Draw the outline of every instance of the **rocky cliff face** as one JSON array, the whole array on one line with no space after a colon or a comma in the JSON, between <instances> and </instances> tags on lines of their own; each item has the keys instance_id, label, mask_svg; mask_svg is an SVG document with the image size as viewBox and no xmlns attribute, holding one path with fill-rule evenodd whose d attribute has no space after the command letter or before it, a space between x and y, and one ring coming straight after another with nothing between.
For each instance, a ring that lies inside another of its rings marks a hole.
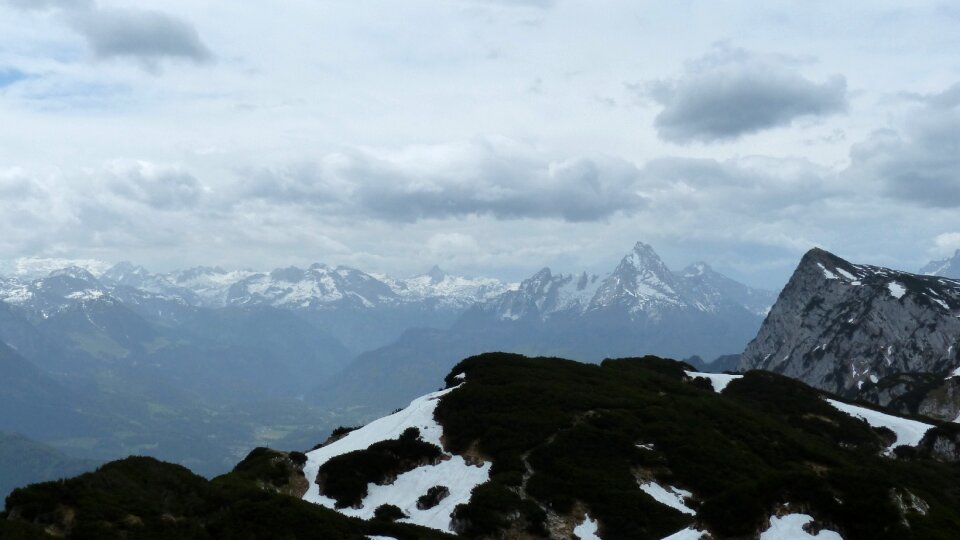
<instances>
[{"instance_id":1,"label":"rocky cliff face","mask_svg":"<svg viewBox=\"0 0 960 540\"><path fill-rule=\"evenodd\" d=\"M926 373L938 375L941 380L960 365L960 281L933 276L924 276L877 267L853 264L820 249L813 249L805 255L754 339L742 355L740 369L765 369L799 379L815 387L849 396L855 395L866 385L876 384L884 377L900 373Z\"/></svg>"}]
</instances>

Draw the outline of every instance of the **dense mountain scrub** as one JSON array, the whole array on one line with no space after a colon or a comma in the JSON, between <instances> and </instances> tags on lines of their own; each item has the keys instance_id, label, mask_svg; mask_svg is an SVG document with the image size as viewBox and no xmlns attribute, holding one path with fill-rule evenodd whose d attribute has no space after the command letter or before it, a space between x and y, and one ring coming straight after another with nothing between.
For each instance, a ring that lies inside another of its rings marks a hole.
<instances>
[{"instance_id":1,"label":"dense mountain scrub","mask_svg":"<svg viewBox=\"0 0 960 540\"><path fill-rule=\"evenodd\" d=\"M657 358L608 360L597 366L557 359L533 358L504 354L488 354L463 360L446 379L449 385L459 384L461 374L468 382L444 398L436 410L450 450L477 454L492 460L491 482L476 490L470 503L457 509L463 535L482 536L493 530L521 527L532 533L544 529L548 514L571 515L586 512L600 523L602 538L662 538L693 523L723 537L751 536L765 529L769 517L787 507L814 515L820 525L839 532L847 539L953 538L960 525L960 466L935 462L923 449L902 448L894 457L882 455L892 436L887 430L874 428L830 406L817 391L790 379L767 372L750 372L718 394L701 379L687 377L685 365ZM696 519L661 504L637 488L646 479L692 492ZM923 513L903 503L917 498Z\"/></svg>"}]
</instances>

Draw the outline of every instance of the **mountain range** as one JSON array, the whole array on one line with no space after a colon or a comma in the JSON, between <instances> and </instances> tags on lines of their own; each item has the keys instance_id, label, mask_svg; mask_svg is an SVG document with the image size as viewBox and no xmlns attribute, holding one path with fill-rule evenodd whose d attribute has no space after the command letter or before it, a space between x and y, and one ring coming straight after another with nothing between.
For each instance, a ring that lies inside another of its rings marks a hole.
<instances>
[{"instance_id":1,"label":"mountain range","mask_svg":"<svg viewBox=\"0 0 960 540\"><path fill-rule=\"evenodd\" d=\"M700 263L676 274L667 269L649 246L639 244L608 277L539 272L521 284L450 275L435 267L425 274L403 279L321 264L262 272L204 267L158 274L128 262L109 266L94 261L22 260L0 283L0 397L3 406L1 430L18 433L63 452L68 458L104 461L128 454L152 455L209 475L221 473L255 445L303 446L336 426L368 420L431 390L458 358L489 350L579 354L589 360L650 350L711 358L715 351L738 352L754 333L773 296L726 279ZM390 353L388 368L368 374L368 358ZM705 335L686 340L681 326L692 323ZM436 368L423 366L440 356Z\"/></svg>"},{"instance_id":2,"label":"mountain range","mask_svg":"<svg viewBox=\"0 0 960 540\"><path fill-rule=\"evenodd\" d=\"M775 296L771 292L749 288L714 271L706 263L697 263L677 273L669 269L650 246L639 242L607 276L556 273L545 267L517 287L469 308L448 328L417 328L406 331L395 343L360 355L340 373L318 388L312 400L322 407L369 406L373 417L428 391L461 358L489 351L509 351L533 355L565 356L595 362L607 357L631 356L640 352L682 358L697 355L710 359L740 351L755 334Z\"/></svg>"},{"instance_id":3,"label":"mountain range","mask_svg":"<svg viewBox=\"0 0 960 540\"><path fill-rule=\"evenodd\" d=\"M699 263L674 273L649 246L639 242L607 276L541 271L517 285L447 276L437 269L406 281L320 265L261 273L200 269L157 276L132 265L117 265L98 275L79 267L56 269L44 277L4 279L0 314L0 424L55 446L4 435L8 448L38 457L21 482L66 475L111 452L178 456L180 463L217 472L197 455L239 460L255 441L279 448L309 448L336 424L351 425L421 394L409 406L359 428L341 427L306 453L256 448L229 473L208 482L179 467L144 458L123 459L77 478L13 491L0 522L4 536L31 538L41 529L70 537L222 537L252 530L308 538L493 538L805 539L952 538L960 524L955 489L960 452L960 280L853 263L820 249L809 250L771 308L772 294L742 286ZM354 358L322 318L388 312L414 314L445 313L449 327L404 328L396 341ZM637 349L690 358L691 365L651 356L613 360ZM500 353L475 354L499 349L549 356L573 356L587 363ZM696 371L738 365L740 374ZM707 364L698 355L733 352Z\"/></svg>"}]
</instances>

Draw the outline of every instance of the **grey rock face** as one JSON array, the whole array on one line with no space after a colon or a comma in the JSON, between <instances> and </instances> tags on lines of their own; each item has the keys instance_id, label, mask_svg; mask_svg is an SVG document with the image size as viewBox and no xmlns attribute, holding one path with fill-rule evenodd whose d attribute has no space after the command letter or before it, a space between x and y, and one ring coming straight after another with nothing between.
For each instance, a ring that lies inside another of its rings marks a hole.
<instances>
[{"instance_id":1,"label":"grey rock face","mask_svg":"<svg viewBox=\"0 0 960 540\"><path fill-rule=\"evenodd\" d=\"M805 255L762 326L741 357L740 370L765 369L799 379L814 387L853 397L865 384L876 383L886 376L898 373L920 373L941 374L941 379L960 364L960 281L931 276L924 276L877 267L853 264L820 249L813 249Z\"/></svg>"},{"instance_id":2,"label":"grey rock face","mask_svg":"<svg viewBox=\"0 0 960 540\"><path fill-rule=\"evenodd\" d=\"M960 462L960 428L953 425L945 424L945 425L933 428L925 434L919 445L920 448L925 449L931 453L935 459L942 461L955 463Z\"/></svg>"}]
</instances>

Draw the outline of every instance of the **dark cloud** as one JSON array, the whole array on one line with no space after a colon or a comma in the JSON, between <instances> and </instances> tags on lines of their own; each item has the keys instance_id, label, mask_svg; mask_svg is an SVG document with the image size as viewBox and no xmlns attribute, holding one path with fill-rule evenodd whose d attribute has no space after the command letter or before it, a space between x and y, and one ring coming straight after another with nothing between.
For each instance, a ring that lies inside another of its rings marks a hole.
<instances>
[{"instance_id":1,"label":"dark cloud","mask_svg":"<svg viewBox=\"0 0 960 540\"><path fill-rule=\"evenodd\" d=\"M655 118L655 126L661 139L677 143L714 142L735 139L745 135L776 127L786 126L799 117L824 116L843 111L847 108L846 83L843 77L835 76L820 84L804 78L796 69L796 62L785 59L761 59L745 51L722 49L717 53L688 64L683 75L676 79L659 81L632 87L664 108Z\"/></svg>"},{"instance_id":2,"label":"dark cloud","mask_svg":"<svg viewBox=\"0 0 960 540\"><path fill-rule=\"evenodd\" d=\"M639 170L630 163L613 158L580 159L552 162L500 151L482 143L463 147L431 149L432 155L417 163L401 158L356 154L338 157L322 166L296 168L280 171L263 171L247 174L238 200L251 198L297 205L309 205L324 213L363 216L391 222L415 222L419 220L453 218L475 215L491 216L498 219L551 218L574 222L596 221L641 210L648 202L638 192Z\"/></svg>"},{"instance_id":3,"label":"dark cloud","mask_svg":"<svg viewBox=\"0 0 960 540\"><path fill-rule=\"evenodd\" d=\"M87 41L96 56L103 59L126 58L138 60L152 68L162 59L179 59L202 63L212 60L213 55L200 38L197 31L189 22L162 12L131 9L104 8L75 11L70 18L71 24Z\"/></svg>"},{"instance_id":4,"label":"dark cloud","mask_svg":"<svg viewBox=\"0 0 960 540\"><path fill-rule=\"evenodd\" d=\"M176 210L194 207L203 195L204 188L194 176L176 167L160 166L142 162L112 164L104 174L106 185L109 191L120 198L146 205L158 210Z\"/></svg>"},{"instance_id":5,"label":"dark cloud","mask_svg":"<svg viewBox=\"0 0 960 540\"><path fill-rule=\"evenodd\" d=\"M910 201L924 206L946 208L960 207L960 111L957 106L947 107L942 99L920 111L916 111L908 125L901 131L885 130L874 133L867 141L855 146L851 151L851 164L848 174L866 186L871 182L879 182L886 195L896 199Z\"/></svg>"}]
</instances>

